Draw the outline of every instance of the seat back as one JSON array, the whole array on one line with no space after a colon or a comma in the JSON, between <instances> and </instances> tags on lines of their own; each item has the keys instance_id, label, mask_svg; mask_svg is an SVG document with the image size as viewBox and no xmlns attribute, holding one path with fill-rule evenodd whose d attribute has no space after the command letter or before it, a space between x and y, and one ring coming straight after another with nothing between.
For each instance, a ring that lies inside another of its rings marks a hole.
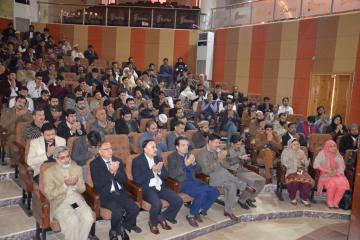
<instances>
[{"instance_id":1,"label":"seat back","mask_svg":"<svg viewBox=\"0 0 360 240\"><path fill-rule=\"evenodd\" d=\"M29 141L26 141L25 145L25 149L24 158L26 164L27 162L28 156L30 145L30 141L32 140L28 140Z\"/></svg>"},{"instance_id":2,"label":"seat back","mask_svg":"<svg viewBox=\"0 0 360 240\"><path fill-rule=\"evenodd\" d=\"M44 193L44 188L46 183L44 181L44 172L48 169L58 163L54 162L46 162L48 163L44 163L40 166L39 183L39 189L44 195L45 191Z\"/></svg>"},{"instance_id":3,"label":"seat back","mask_svg":"<svg viewBox=\"0 0 360 240\"><path fill-rule=\"evenodd\" d=\"M145 128L146 124L149 120L152 120L148 118L144 118L140 120L140 125L139 129L141 133L145 132Z\"/></svg>"},{"instance_id":4,"label":"seat back","mask_svg":"<svg viewBox=\"0 0 360 240\"><path fill-rule=\"evenodd\" d=\"M327 133L328 129L330 125L328 124L324 125L321 127L321 133L325 133L323 134Z\"/></svg>"},{"instance_id":5,"label":"seat back","mask_svg":"<svg viewBox=\"0 0 360 240\"><path fill-rule=\"evenodd\" d=\"M67 148L71 156L73 146L75 141L77 141L75 140L79 138L75 136L71 137L70 136L67 140Z\"/></svg>"},{"instance_id":6,"label":"seat back","mask_svg":"<svg viewBox=\"0 0 360 240\"><path fill-rule=\"evenodd\" d=\"M93 187L93 183L91 175L90 165L92 160L88 160L86 163L86 177L85 181L89 186Z\"/></svg>"},{"instance_id":7,"label":"seat back","mask_svg":"<svg viewBox=\"0 0 360 240\"><path fill-rule=\"evenodd\" d=\"M16 126L16 142L25 147L26 141L25 143L24 132L25 128L29 126L30 124L30 122L18 122Z\"/></svg>"},{"instance_id":8,"label":"seat back","mask_svg":"<svg viewBox=\"0 0 360 240\"><path fill-rule=\"evenodd\" d=\"M201 148L195 148L197 149L193 149L191 153L194 155L195 159L196 159L201 150Z\"/></svg>"},{"instance_id":9,"label":"seat back","mask_svg":"<svg viewBox=\"0 0 360 240\"><path fill-rule=\"evenodd\" d=\"M132 162L134 158L138 156L138 154L133 154L129 155L126 159L125 167L125 171L129 180L133 180L132 171Z\"/></svg>"},{"instance_id":10,"label":"seat back","mask_svg":"<svg viewBox=\"0 0 360 240\"><path fill-rule=\"evenodd\" d=\"M296 123L300 121L305 119L304 115L300 114L290 114L288 115L287 116L287 121L290 122Z\"/></svg>"},{"instance_id":11,"label":"seat back","mask_svg":"<svg viewBox=\"0 0 360 240\"><path fill-rule=\"evenodd\" d=\"M187 132L186 130L186 135L189 140L191 141L191 140L193 136L198 130L188 130Z\"/></svg>"},{"instance_id":12,"label":"seat back","mask_svg":"<svg viewBox=\"0 0 360 240\"><path fill-rule=\"evenodd\" d=\"M120 135L116 134L117 135L105 135L104 140L105 141L107 141L111 143L113 151L113 155L121 159L124 164L127 158L129 154L130 156L130 146L129 139L127 135L121 134Z\"/></svg>"},{"instance_id":13,"label":"seat back","mask_svg":"<svg viewBox=\"0 0 360 240\"><path fill-rule=\"evenodd\" d=\"M173 153L173 151L166 151L168 152L163 152L162 154L162 158L164 165L165 168L168 169L168 158L171 153Z\"/></svg>"},{"instance_id":14,"label":"seat back","mask_svg":"<svg viewBox=\"0 0 360 240\"><path fill-rule=\"evenodd\" d=\"M310 134L309 139L309 151L313 153L315 153L320 147L320 149L324 147L325 142L332 139L332 136L329 134Z\"/></svg>"},{"instance_id":15,"label":"seat back","mask_svg":"<svg viewBox=\"0 0 360 240\"><path fill-rule=\"evenodd\" d=\"M140 149L140 139L143 134L144 133L134 133L133 136L133 145L134 143L133 150L134 154L139 154L141 152Z\"/></svg>"}]
</instances>

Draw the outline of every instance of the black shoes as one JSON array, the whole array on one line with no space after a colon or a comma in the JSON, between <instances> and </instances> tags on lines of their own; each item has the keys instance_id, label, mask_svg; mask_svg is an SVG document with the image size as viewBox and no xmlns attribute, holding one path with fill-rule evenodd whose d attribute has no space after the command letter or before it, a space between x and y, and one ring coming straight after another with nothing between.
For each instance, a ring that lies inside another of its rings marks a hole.
<instances>
[{"instance_id":1,"label":"black shoes","mask_svg":"<svg viewBox=\"0 0 360 240\"><path fill-rule=\"evenodd\" d=\"M136 233L141 233L142 231L143 230L139 227L135 225L136 226L133 226L131 230L135 232Z\"/></svg>"},{"instance_id":2,"label":"black shoes","mask_svg":"<svg viewBox=\"0 0 360 240\"><path fill-rule=\"evenodd\" d=\"M120 235L122 240L130 240L129 236L128 235L124 229L123 231L121 231L119 235Z\"/></svg>"},{"instance_id":3,"label":"black shoes","mask_svg":"<svg viewBox=\"0 0 360 240\"><path fill-rule=\"evenodd\" d=\"M189 222L190 226L195 227L199 227L199 226L195 218L196 217L192 217L186 216L187 221Z\"/></svg>"},{"instance_id":4,"label":"black shoes","mask_svg":"<svg viewBox=\"0 0 360 240\"><path fill-rule=\"evenodd\" d=\"M253 203L254 202L249 199L247 199L246 202L248 206L252 208L256 208L256 205Z\"/></svg>"},{"instance_id":5,"label":"black shoes","mask_svg":"<svg viewBox=\"0 0 360 240\"><path fill-rule=\"evenodd\" d=\"M238 201L238 203L240 206L242 208L246 210L249 210L250 208L245 200L245 203L243 203L240 201Z\"/></svg>"},{"instance_id":6,"label":"black shoes","mask_svg":"<svg viewBox=\"0 0 360 240\"><path fill-rule=\"evenodd\" d=\"M116 231L112 230L110 230L109 233L109 239L112 240L118 240L117 233Z\"/></svg>"}]
</instances>

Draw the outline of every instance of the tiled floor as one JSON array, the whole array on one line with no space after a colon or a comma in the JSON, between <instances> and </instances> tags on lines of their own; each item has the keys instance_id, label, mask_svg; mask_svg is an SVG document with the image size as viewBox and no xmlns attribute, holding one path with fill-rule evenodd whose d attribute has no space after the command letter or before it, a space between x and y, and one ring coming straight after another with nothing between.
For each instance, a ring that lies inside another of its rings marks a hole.
<instances>
[{"instance_id":1,"label":"tiled floor","mask_svg":"<svg viewBox=\"0 0 360 240\"><path fill-rule=\"evenodd\" d=\"M24 212L19 206L12 206L10 207L6 207L0 208L0 239L2 239L7 235L15 233L18 233L31 230L35 228L35 219L32 217L28 217Z\"/></svg>"},{"instance_id":2,"label":"tiled floor","mask_svg":"<svg viewBox=\"0 0 360 240\"><path fill-rule=\"evenodd\" d=\"M21 189L15 182L11 181L2 181L4 182L0 182L0 198L2 199L6 199L15 197L21 195L22 192Z\"/></svg>"},{"instance_id":3,"label":"tiled floor","mask_svg":"<svg viewBox=\"0 0 360 240\"><path fill-rule=\"evenodd\" d=\"M238 232L245 228L244 235L247 231L249 237L242 239L252 239L256 240L264 239L271 240L283 239L289 240L297 238L267 238L269 235L268 231L271 231L276 225L279 229L283 229L284 234L291 236L298 237L302 236L324 225L339 222L347 222L346 220L330 219L302 218L290 219L264 221L249 223L240 223L215 232L214 234L223 232L234 231L234 235L225 236L220 238L217 237L212 239L234 239L234 237L239 236ZM261 194L258 198L257 203L257 208L249 210L244 210L238 207L235 210L236 215L250 214L256 216L257 214L283 212L287 212L303 210L308 211L312 210L324 213L330 212L322 200L318 203L309 208L299 204L295 207L290 204L288 200L282 202L278 201L273 192ZM148 217L148 212L141 212L138 218L138 224L144 231L139 234L133 233L129 234L131 239L142 240L169 239L175 238L193 229L188 224L185 218L188 209L183 206L177 218L179 223L176 225L172 225L173 230L167 231L160 229L161 234L157 236L150 233L147 225ZM209 211L208 216L204 218L204 223L201 223L199 229L203 228L207 232L205 228L229 220L223 214L223 207L216 203ZM96 228L96 235L101 239L108 239L108 233L110 226L110 221L97 221ZM63 240L62 234L48 234L48 240ZM334 213L342 213L349 214L349 211L337 210L330 210ZM278 231L274 231L271 236L275 236L280 235ZM251 235L251 231L255 232L256 239ZM200 239L207 239L207 235ZM252 221L252 217L249 217L250 221ZM250 230L247 230L248 226ZM261 229L258 231L255 229Z\"/></svg>"},{"instance_id":4,"label":"tiled floor","mask_svg":"<svg viewBox=\"0 0 360 240\"><path fill-rule=\"evenodd\" d=\"M293 219L285 219L262 222L257 222L241 224L242 223L237 224L215 232L210 233L197 239L202 240L227 240L240 239L239 235L242 239L265 240L295 240L315 230L327 225L341 222L342 224L343 221L327 219L322 219L320 222L318 219L308 218L297 218Z\"/></svg>"}]
</instances>

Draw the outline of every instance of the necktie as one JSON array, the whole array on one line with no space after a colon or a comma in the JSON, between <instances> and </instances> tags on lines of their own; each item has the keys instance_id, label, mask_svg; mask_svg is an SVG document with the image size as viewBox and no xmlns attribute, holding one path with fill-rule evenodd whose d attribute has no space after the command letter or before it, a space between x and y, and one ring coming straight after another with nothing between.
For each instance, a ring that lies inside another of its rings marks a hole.
<instances>
[{"instance_id":1,"label":"necktie","mask_svg":"<svg viewBox=\"0 0 360 240\"><path fill-rule=\"evenodd\" d=\"M115 189L115 192L120 192L120 190L117 182L113 177L112 182L112 183ZM106 164L109 169L109 166L111 162L110 160L104 162L106 163Z\"/></svg>"}]
</instances>

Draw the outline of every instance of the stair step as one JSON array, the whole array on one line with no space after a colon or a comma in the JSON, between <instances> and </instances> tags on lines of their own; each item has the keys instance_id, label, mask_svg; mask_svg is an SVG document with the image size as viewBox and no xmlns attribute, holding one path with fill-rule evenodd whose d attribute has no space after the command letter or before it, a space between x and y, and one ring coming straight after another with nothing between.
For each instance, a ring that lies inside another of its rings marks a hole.
<instances>
[{"instance_id":1,"label":"stair step","mask_svg":"<svg viewBox=\"0 0 360 240\"><path fill-rule=\"evenodd\" d=\"M0 182L7 181L14 178L15 174L15 172L14 168L11 168L10 165L0 165Z\"/></svg>"},{"instance_id":2,"label":"stair step","mask_svg":"<svg viewBox=\"0 0 360 240\"><path fill-rule=\"evenodd\" d=\"M0 207L7 207L17 205L21 202L22 195L22 191L20 187L13 181L11 180L7 180L9 181L4 181L0 182Z\"/></svg>"},{"instance_id":3,"label":"stair step","mask_svg":"<svg viewBox=\"0 0 360 240\"><path fill-rule=\"evenodd\" d=\"M10 206L8 207L4 207L0 208L0 239L6 240L15 239L34 239L35 233L35 227L36 225L34 217L28 217L24 212L19 206Z\"/></svg>"}]
</instances>

